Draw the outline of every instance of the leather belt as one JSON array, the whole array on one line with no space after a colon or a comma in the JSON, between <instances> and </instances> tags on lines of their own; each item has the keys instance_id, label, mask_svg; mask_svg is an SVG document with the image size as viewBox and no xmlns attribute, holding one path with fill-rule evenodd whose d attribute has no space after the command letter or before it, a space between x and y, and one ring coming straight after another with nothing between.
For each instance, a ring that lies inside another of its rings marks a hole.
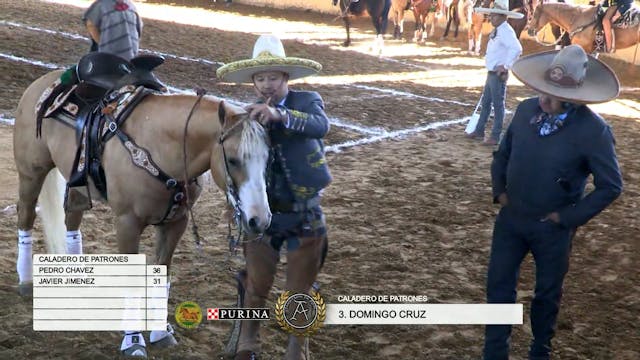
<instances>
[{"instance_id":1,"label":"leather belt","mask_svg":"<svg viewBox=\"0 0 640 360\"><path fill-rule=\"evenodd\" d=\"M320 195L312 198L305 201L289 202L278 202L276 201L270 202L270 208L272 212L301 212L312 208L320 205Z\"/></svg>"}]
</instances>

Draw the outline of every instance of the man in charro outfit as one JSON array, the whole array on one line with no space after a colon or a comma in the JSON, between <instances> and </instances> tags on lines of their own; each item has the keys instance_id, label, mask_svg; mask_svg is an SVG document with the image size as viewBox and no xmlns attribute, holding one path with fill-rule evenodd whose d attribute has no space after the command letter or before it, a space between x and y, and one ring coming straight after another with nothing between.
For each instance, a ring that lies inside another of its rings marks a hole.
<instances>
[{"instance_id":1,"label":"man in charro outfit","mask_svg":"<svg viewBox=\"0 0 640 360\"><path fill-rule=\"evenodd\" d=\"M587 104L605 102L617 97L620 83L612 70L602 62L586 54L579 45L571 45L561 50L530 55L517 61L512 68L514 75L527 86L541 93L538 97L523 100L517 108L512 121L494 156L491 170L494 201L502 206L495 221L487 279L487 303L515 303L520 265L527 253L531 252L535 262L536 282L530 317L533 337L529 352L529 360L549 360L560 304L564 278L568 271L572 242L576 229L586 223L613 202L622 192L622 179L615 151L615 142L610 126L597 114L590 109ZM505 360L509 358L510 325L487 325L485 335L484 360ZM585 187L589 176L593 177L594 190L585 195Z\"/></svg>"},{"instance_id":2,"label":"man in charro outfit","mask_svg":"<svg viewBox=\"0 0 640 360\"><path fill-rule=\"evenodd\" d=\"M246 260L246 272L241 272L240 281L244 299L243 307L263 307L272 287L281 248L285 245L287 252L287 270L285 290L295 293L307 293L315 280L323 262L327 249L326 225L320 202L321 191L332 181L324 155L323 138L329 130L329 124L320 95L315 92L289 90L288 81L315 74L320 71L321 65L315 61L286 56L281 41L275 36L263 35L256 41L253 51L253 58L228 64L218 69L217 76L224 81L239 83L252 83L259 100L245 108L253 119L260 121L268 130L271 142L271 158L267 173L267 193L273 217L270 226L262 238L244 243L244 253ZM259 321L242 321L240 334L235 359L256 359L259 353ZM286 359L301 359L304 348L302 338L290 335Z\"/></svg>"}]
</instances>

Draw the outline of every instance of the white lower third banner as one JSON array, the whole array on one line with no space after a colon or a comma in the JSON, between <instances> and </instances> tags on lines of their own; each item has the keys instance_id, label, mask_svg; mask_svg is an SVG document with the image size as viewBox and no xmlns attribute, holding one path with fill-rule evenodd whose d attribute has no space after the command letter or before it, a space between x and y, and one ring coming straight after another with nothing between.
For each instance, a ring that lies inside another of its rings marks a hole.
<instances>
[{"instance_id":1,"label":"white lower third banner","mask_svg":"<svg viewBox=\"0 0 640 360\"><path fill-rule=\"evenodd\" d=\"M474 325L492 325L523 324L523 304L410 304L385 303L381 304L327 304L325 325L398 325L431 324Z\"/></svg>"}]
</instances>

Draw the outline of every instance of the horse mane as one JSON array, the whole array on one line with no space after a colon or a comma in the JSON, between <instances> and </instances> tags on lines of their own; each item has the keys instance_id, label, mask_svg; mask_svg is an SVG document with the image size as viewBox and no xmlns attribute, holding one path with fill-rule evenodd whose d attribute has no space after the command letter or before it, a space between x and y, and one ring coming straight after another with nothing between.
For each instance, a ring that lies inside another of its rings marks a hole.
<instances>
[{"instance_id":1,"label":"horse mane","mask_svg":"<svg viewBox=\"0 0 640 360\"><path fill-rule=\"evenodd\" d=\"M269 150L269 146L267 142L267 137L265 129L257 121L251 120L245 120L243 126L239 148L239 156L245 159L253 155L257 155L268 156Z\"/></svg>"}]
</instances>

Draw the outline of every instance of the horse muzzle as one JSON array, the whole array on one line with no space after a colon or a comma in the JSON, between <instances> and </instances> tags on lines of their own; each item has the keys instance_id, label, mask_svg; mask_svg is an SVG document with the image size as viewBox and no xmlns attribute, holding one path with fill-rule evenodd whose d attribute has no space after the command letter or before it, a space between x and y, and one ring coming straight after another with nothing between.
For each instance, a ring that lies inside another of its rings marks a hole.
<instances>
[{"instance_id":1,"label":"horse muzzle","mask_svg":"<svg viewBox=\"0 0 640 360\"><path fill-rule=\"evenodd\" d=\"M253 216L249 218L242 217L247 220L242 222L245 229L248 233L253 235L263 233L270 225L272 216L269 211L264 218L257 216Z\"/></svg>"}]
</instances>

